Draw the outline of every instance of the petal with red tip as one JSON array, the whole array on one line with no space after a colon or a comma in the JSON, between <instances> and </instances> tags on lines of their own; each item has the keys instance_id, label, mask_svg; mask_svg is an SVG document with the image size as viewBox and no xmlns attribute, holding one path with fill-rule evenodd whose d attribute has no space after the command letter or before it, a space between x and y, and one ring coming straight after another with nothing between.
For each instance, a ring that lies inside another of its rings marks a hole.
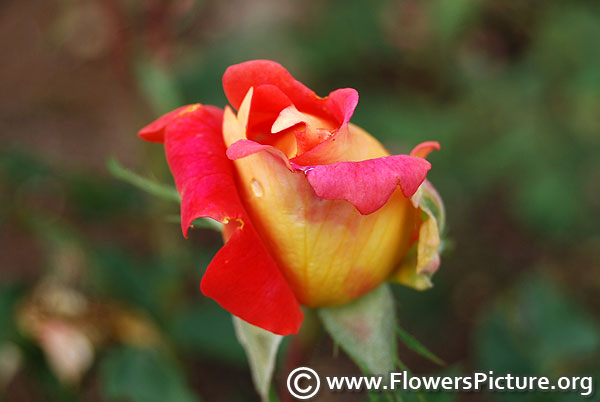
<instances>
[{"instance_id":1,"label":"petal with red tip","mask_svg":"<svg viewBox=\"0 0 600 402\"><path fill-rule=\"evenodd\" d=\"M229 101L234 108L238 110L248 90L252 87L256 88L261 85L272 85L278 87L283 93L289 97L298 108L308 113L321 114L324 110L322 104L318 102L318 96L311 90L298 81L294 79L290 73L282 66L278 63L267 60L253 60L234 65L229 67L224 74L223 79L223 84L225 93Z\"/></svg>"},{"instance_id":2,"label":"petal with red tip","mask_svg":"<svg viewBox=\"0 0 600 402\"><path fill-rule=\"evenodd\" d=\"M389 152L373 137L368 133L359 127L350 123L342 127L327 139L308 151L291 159L294 164L305 166L326 165L338 162L357 162L387 156L389 156Z\"/></svg>"},{"instance_id":3,"label":"petal with red tip","mask_svg":"<svg viewBox=\"0 0 600 402\"><path fill-rule=\"evenodd\" d=\"M165 131L165 147L167 159L175 180L177 188L182 196L182 228L185 236L189 226L194 219L207 216L226 224L225 233L229 240L212 260L202 281L201 288L205 295L211 297L233 314L252 324L281 335L296 333L302 323L302 313L298 301L256 232L240 200L235 181L232 164L225 154L225 147L222 136L222 110L216 107L200 106L188 113L180 114L167 125Z\"/></svg>"},{"instance_id":4,"label":"petal with red tip","mask_svg":"<svg viewBox=\"0 0 600 402\"><path fill-rule=\"evenodd\" d=\"M291 105L281 110L277 118L272 125L271 129L271 133L275 134L281 132L294 126L302 123L306 123L307 116L299 111L294 105Z\"/></svg>"},{"instance_id":5,"label":"petal with red tip","mask_svg":"<svg viewBox=\"0 0 600 402\"><path fill-rule=\"evenodd\" d=\"M333 120L340 126L348 123L358 102L358 94L356 90L350 88L340 89L333 92L326 98L321 98L313 91L297 80L282 66L275 62L267 60L253 60L228 67L223 77L223 85L228 100L235 109L239 109L245 96L252 87L257 88L263 85L269 85L274 86L281 90L301 112Z\"/></svg>"},{"instance_id":6,"label":"petal with red tip","mask_svg":"<svg viewBox=\"0 0 600 402\"><path fill-rule=\"evenodd\" d=\"M354 205L361 214L366 215L373 213L384 205L398 185L405 197L410 197L414 194L425 179L427 173L431 166L425 159L405 155L396 155L357 162L340 162L328 165L320 165L309 167L292 166L305 171L308 180L317 195L321 198L332 200L337 199L343 199Z\"/></svg>"},{"instance_id":7,"label":"petal with red tip","mask_svg":"<svg viewBox=\"0 0 600 402\"><path fill-rule=\"evenodd\" d=\"M410 155L416 157L425 158L434 150L440 150L440 146L439 142L435 141L426 141L418 145L411 151Z\"/></svg>"}]
</instances>

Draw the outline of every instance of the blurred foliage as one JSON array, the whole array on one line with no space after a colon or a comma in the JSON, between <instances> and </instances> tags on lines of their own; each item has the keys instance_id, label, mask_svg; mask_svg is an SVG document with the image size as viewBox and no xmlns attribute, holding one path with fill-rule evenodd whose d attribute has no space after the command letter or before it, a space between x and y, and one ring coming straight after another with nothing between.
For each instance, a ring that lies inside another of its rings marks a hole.
<instances>
[{"instance_id":1,"label":"blurred foliage","mask_svg":"<svg viewBox=\"0 0 600 402\"><path fill-rule=\"evenodd\" d=\"M443 372L465 373L486 369L536 375L599 375L600 254L600 3L590 1L446 0L333 0L171 1L87 0L43 3L7 2L2 35L11 39L3 56L5 97L0 119L4 139L0 152L0 392L9 401L256 401L246 359L235 337L230 315L198 292L198 282L221 241L218 234L198 227L185 242L173 217L178 214L177 204L151 196L113 178L102 166L112 153L127 167L161 183L171 184L161 148L135 139L135 130L161 113L188 102L226 105L220 78L227 65L258 57L279 60L293 75L323 96L339 87L356 87L362 97L353 120L380 139L394 152L405 152L423 140L439 139L443 151L432 154L430 178L446 202L451 250L445 255L433 289L423 294L394 285L400 325L449 365ZM60 346L47 340L59 333L90 338L94 361L77 383L60 382L49 350ZM274 384L282 385L290 363L307 362L329 374L347 374L354 369L322 336L316 348L303 348L290 341L290 358L281 358ZM564 401L578 399L577 393L480 394L478 401ZM440 373L440 368L401 344L399 357L416 373ZM475 400L467 395L438 394L422 395L428 401ZM323 400L363 400L363 395L324 395Z\"/></svg>"},{"instance_id":2,"label":"blurred foliage","mask_svg":"<svg viewBox=\"0 0 600 402\"><path fill-rule=\"evenodd\" d=\"M476 336L476 363L479 370L492 370L497 373L509 372L516 375L527 375L548 376L555 379L564 376L592 375L596 378L600 373L597 361L597 356L600 349L600 326L584 311L551 283L530 278L525 278L515 288L498 298L480 324ZM567 395L563 393L549 394L527 394L512 394L498 395L499 399L509 401L516 400L539 401L562 401L578 400L582 398L575 394ZM600 400L600 396L596 393L590 400Z\"/></svg>"},{"instance_id":3,"label":"blurred foliage","mask_svg":"<svg viewBox=\"0 0 600 402\"><path fill-rule=\"evenodd\" d=\"M478 342L476 346L478 354L479 367L500 372L531 373L542 373L566 375L570 367L580 361L584 362L596 353L600 345L600 328L580 307L573 303L553 285L544 281L534 281L528 278L506 296L500 297L490 309L489 314L483 318L477 338Z\"/></svg>"},{"instance_id":4,"label":"blurred foliage","mask_svg":"<svg viewBox=\"0 0 600 402\"><path fill-rule=\"evenodd\" d=\"M193 402L200 402L199 398L193 395L182 381L183 375L169 360L162 358L152 351L131 349L121 349L110 352L102 363L103 392L108 400L123 400L157 402L170 401Z\"/></svg>"}]
</instances>

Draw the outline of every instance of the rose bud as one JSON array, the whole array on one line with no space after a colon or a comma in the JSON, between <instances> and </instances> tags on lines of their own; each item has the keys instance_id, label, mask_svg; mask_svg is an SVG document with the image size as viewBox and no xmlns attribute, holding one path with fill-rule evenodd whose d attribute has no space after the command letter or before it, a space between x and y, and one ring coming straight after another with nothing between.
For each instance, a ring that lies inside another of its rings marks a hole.
<instances>
[{"instance_id":1,"label":"rose bud","mask_svg":"<svg viewBox=\"0 0 600 402\"><path fill-rule=\"evenodd\" d=\"M353 88L339 89L322 98L296 80L280 65L272 61L256 60L228 67L223 78L225 92L232 107L220 108L198 104L175 109L140 131L139 135L149 141L164 142L167 160L182 198L181 207L182 228L185 237L192 221L200 217L210 217L222 223L226 243L209 264L201 284L202 291L236 316L252 324L281 335L296 333L302 321L301 305L319 307L348 303L391 279L421 289L431 286L429 278L439 265L440 233L443 229L444 213L441 200L425 177L431 166L424 158L434 149L439 149L438 142L426 142L417 146L410 155L392 155L370 134L349 122L358 101L358 94Z\"/></svg>"}]
</instances>

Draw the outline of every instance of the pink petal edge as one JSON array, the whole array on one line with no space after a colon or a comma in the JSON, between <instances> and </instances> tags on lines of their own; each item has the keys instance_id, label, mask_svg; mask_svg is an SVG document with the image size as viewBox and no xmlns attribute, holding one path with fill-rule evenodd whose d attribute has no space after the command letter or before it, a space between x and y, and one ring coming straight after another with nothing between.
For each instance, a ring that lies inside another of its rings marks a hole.
<instances>
[{"instance_id":1,"label":"pink petal edge","mask_svg":"<svg viewBox=\"0 0 600 402\"><path fill-rule=\"evenodd\" d=\"M425 179L427 174L431 167L430 163L421 158L405 155L395 155L357 162L340 162L328 165L322 165L303 167L292 164L294 168L305 171L306 177L317 195L321 198L331 200L339 199L347 201L354 205L361 214L366 215L373 213L383 206L399 185L404 196L408 198L414 194Z\"/></svg>"}]
</instances>

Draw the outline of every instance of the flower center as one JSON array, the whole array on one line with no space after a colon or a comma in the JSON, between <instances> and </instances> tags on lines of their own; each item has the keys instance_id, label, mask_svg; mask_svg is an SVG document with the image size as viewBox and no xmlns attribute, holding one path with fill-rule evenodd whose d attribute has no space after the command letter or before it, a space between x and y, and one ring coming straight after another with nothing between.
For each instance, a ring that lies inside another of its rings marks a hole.
<instances>
[{"instance_id":1,"label":"flower center","mask_svg":"<svg viewBox=\"0 0 600 402\"><path fill-rule=\"evenodd\" d=\"M316 116L306 113L301 113L293 104L280 112L271 129L271 134L266 136L261 143L267 143L276 147L281 150L290 158L303 154L316 146L331 136L335 131L336 126L331 122Z\"/></svg>"}]
</instances>

